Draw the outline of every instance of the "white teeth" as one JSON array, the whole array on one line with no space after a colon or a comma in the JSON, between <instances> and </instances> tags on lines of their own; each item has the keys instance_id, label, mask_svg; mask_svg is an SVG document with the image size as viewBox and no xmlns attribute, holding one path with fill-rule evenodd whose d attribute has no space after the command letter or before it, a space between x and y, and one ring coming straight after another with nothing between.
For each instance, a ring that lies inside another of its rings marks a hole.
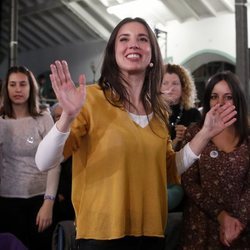
<instances>
[{"instance_id":1,"label":"white teeth","mask_svg":"<svg viewBox=\"0 0 250 250\"><path fill-rule=\"evenodd\" d=\"M137 54L131 54L127 55L127 58L139 58L139 55Z\"/></svg>"}]
</instances>

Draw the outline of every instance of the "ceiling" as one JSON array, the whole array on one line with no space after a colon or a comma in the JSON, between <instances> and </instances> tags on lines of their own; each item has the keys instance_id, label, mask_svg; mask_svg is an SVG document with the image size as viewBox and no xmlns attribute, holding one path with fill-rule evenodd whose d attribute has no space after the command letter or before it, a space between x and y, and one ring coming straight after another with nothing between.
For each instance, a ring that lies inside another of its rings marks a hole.
<instances>
[{"instance_id":1,"label":"ceiling","mask_svg":"<svg viewBox=\"0 0 250 250\"><path fill-rule=\"evenodd\" d=\"M234 13L234 0L138 0L134 1L130 0L1 0L1 9L0 52L1 58L8 56L10 50L8 46L18 40L17 46L19 52L26 52L49 47L53 47L71 44L76 44L84 42L90 42L98 40L107 40L113 28L123 17L130 16L139 16L145 18L154 28L159 27L164 27L169 21L176 20L180 22L184 22L193 19L199 20L204 18L213 17L225 13ZM11 28L11 17L18 22L17 31ZM11 14L11 4L16 3L18 12ZM120 2L124 4L121 9L116 10L118 14L111 14ZM107 7L116 6L112 8L108 14ZM10 39L10 30L12 30L12 39ZM127 12L125 5L129 8Z\"/></svg>"}]
</instances>

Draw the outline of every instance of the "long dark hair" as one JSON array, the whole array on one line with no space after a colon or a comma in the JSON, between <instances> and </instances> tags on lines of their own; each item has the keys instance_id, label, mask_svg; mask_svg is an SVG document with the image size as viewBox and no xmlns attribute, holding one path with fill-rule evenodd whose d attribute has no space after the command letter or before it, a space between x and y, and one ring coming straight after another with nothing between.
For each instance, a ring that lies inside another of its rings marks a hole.
<instances>
[{"instance_id":1,"label":"long dark hair","mask_svg":"<svg viewBox=\"0 0 250 250\"><path fill-rule=\"evenodd\" d=\"M0 114L4 116L8 116L10 118L15 118L12 106L12 103L9 97L8 88L8 84L10 75L13 73L21 73L27 76L30 87L30 91L28 101L28 110L29 114L33 117L40 116L41 112L39 108L39 103L38 86L37 82L32 72L25 67L23 66L14 66L10 68L9 69L2 87L2 92L3 104L0 111Z\"/></svg>"},{"instance_id":2,"label":"long dark hair","mask_svg":"<svg viewBox=\"0 0 250 250\"><path fill-rule=\"evenodd\" d=\"M98 82L106 97L111 104L118 106L123 106L125 102L133 106L133 105L130 101L127 91L125 87L122 83L122 81L126 81L122 75L115 58L115 43L117 35L120 29L124 24L132 22L137 22L142 24L148 31L152 54L151 62L153 63L153 67L149 67L146 69L146 73L141 93L141 99L145 110L147 114L151 109L167 126L167 121L168 119L167 114L168 108L164 102L160 94L160 87L162 82L163 74L163 62L160 49L155 35L145 20L137 17L138 18L126 18L121 21L115 28L112 33L107 44L104 55L104 58L101 71L101 76ZM111 93L115 93L114 95Z\"/></svg>"},{"instance_id":3,"label":"long dark hair","mask_svg":"<svg viewBox=\"0 0 250 250\"><path fill-rule=\"evenodd\" d=\"M248 110L247 105L246 98L242 89L240 80L239 80L238 76L233 73L230 71L222 71L224 72L219 72L214 75L208 80L205 91L204 96L203 113L201 126L203 125L205 118L206 114L210 109L210 102L211 94L214 88L217 83L223 80L227 83L232 93L233 102L236 108L237 114L237 119L234 125L236 132L236 133L239 137L238 147L248 136L249 129L248 118Z\"/></svg>"}]
</instances>

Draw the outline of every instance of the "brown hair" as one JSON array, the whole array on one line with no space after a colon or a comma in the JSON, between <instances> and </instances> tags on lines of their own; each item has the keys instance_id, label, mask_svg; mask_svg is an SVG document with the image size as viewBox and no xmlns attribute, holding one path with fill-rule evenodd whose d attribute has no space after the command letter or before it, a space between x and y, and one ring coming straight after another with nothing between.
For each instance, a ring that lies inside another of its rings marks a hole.
<instances>
[{"instance_id":1,"label":"brown hair","mask_svg":"<svg viewBox=\"0 0 250 250\"><path fill-rule=\"evenodd\" d=\"M180 80L182 89L182 93L180 103L184 108L185 109L187 110L193 107L194 107L195 101L197 94L196 89L193 78L189 71L184 67L180 65L174 64L167 64L163 67L165 68L165 73L174 74L178 75L178 76Z\"/></svg>"},{"instance_id":2,"label":"brown hair","mask_svg":"<svg viewBox=\"0 0 250 250\"><path fill-rule=\"evenodd\" d=\"M216 84L224 80L226 82L232 93L233 101L234 105L236 108L237 113L236 117L237 119L233 126L235 127L236 132L239 137L238 145L240 145L244 140L248 138L249 132L248 112L248 108L246 98L243 90L242 89L240 80L237 75L230 71L223 71L215 74L210 77L207 82L204 94L203 111L201 126L203 125L207 112L211 109L210 104L211 94Z\"/></svg>"},{"instance_id":3,"label":"brown hair","mask_svg":"<svg viewBox=\"0 0 250 250\"><path fill-rule=\"evenodd\" d=\"M12 73L21 73L27 76L30 87L30 91L28 101L28 111L31 116L34 117L41 115L41 112L39 108L39 107L38 84L32 72L25 67L23 66L14 66L10 68L9 69L6 76L5 81L2 87L2 92L3 104L1 108L0 115L5 115L11 118L15 118L13 113L12 104L11 99L10 101L8 90L8 86L9 78Z\"/></svg>"},{"instance_id":4,"label":"brown hair","mask_svg":"<svg viewBox=\"0 0 250 250\"><path fill-rule=\"evenodd\" d=\"M136 22L140 23L147 29L151 46L152 54L151 62L153 63L153 67L149 67L146 69L146 73L141 93L141 98L144 108L147 113L151 110L167 125L168 116L168 108L162 98L160 92L160 88L163 76L163 62L160 49L155 35L145 20L137 17L138 18L126 18L121 21L115 28L112 33L108 42L105 50L103 63L101 71L101 76L98 82L100 86L104 92L107 99L111 104L118 106L123 106L126 102L131 105L133 105L130 101L128 94L125 87L122 83L122 81L125 81L117 64L115 56L115 43L117 35L120 29L124 24L132 22Z\"/></svg>"}]
</instances>

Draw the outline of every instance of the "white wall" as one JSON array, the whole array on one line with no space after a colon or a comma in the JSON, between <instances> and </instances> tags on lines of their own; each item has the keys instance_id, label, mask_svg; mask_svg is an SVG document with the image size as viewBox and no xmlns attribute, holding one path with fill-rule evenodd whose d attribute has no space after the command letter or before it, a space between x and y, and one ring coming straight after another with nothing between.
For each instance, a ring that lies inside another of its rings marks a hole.
<instances>
[{"instance_id":1,"label":"white wall","mask_svg":"<svg viewBox=\"0 0 250 250\"><path fill-rule=\"evenodd\" d=\"M218 55L217 58L225 58L233 64L235 61L236 50L235 27L235 14L220 14L219 16L200 20L190 20L184 23L180 23L176 21L167 24L167 25L164 29L168 32L167 39L167 57L171 62L184 64L192 58L202 53L209 56L202 57L209 60L210 60L209 53L214 53ZM30 68L36 74L49 70L50 63L57 59L65 59L68 61L74 79L76 82L80 73L86 73L87 81L93 81L93 75L90 66L93 62L100 69L101 62L104 48L106 44L104 41L97 41L90 44L84 44L84 43L72 46L52 48L19 55L19 64L23 64ZM0 66L0 77L2 79L7 69L7 63L5 60ZM195 67L198 67L200 62L196 60ZM250 26L248 23L248 29L250 32ZM97 73L96 80L100 74ZM248 11L248 16L250 15L250 11ZM248 39L250 45L250 39Z\"/></svg>"},{"instance_id":2,"label":"white wall","mask_svg":"<svg viewBox=\"0 0 250 250\"><path fill-rule=\"evenodd\" d=\"M210 18L199 20L191 20L184 23L180 23L176 21L174 21L168 24L165 30L168 32L167 49L167 58L175 63L183 63L194 56L203 52L208 51L213 51L221 55L223 55L229 59L235 61L235 56L236 52L235 47L236 42L235 39L235 14L226 14L215 18Z\"/></svg>"},{"instance_id":3,"label":"white wall","mask_svg":"<svg viewBox=\"0 0 250 250\"><path fill-rule=\"evenodd\" d=\"M190 20L184 23L182 23L175 21L168 23L165 29L168 33L167 48L167 60L172 62L177 63L185 64L189 59L194 57L203 53L205 54L209 52L212 53L216 53L219 58L224 57L228 62L235 63L236 59L236 33L235 14L223 14L223 13L216 17L199 20ZM250 6L248 6L248 34L250 34ZM248 46L250 49L250 37L248 37ZM208 56L208 63L210 58Z\"/></svg>"}]
</instances>

